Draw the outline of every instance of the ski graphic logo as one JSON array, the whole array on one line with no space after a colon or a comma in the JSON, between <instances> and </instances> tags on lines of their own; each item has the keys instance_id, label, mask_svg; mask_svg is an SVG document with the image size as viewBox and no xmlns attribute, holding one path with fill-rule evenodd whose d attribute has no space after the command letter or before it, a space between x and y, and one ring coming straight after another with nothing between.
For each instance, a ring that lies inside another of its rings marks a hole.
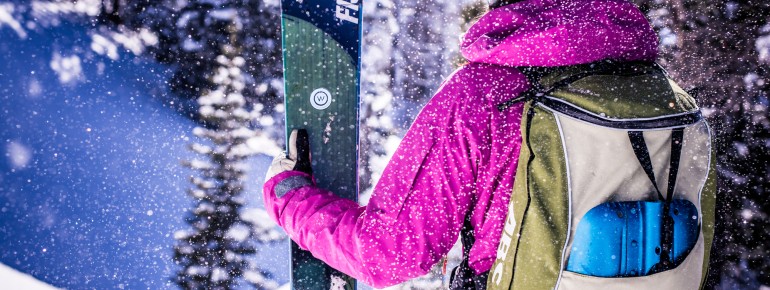
<instances>
[{"instance_id":1,"label":"ski graphic logo","mask_svg":"<svg viewBox=\"0 0 770 290\"><path fill-rule=\"evenodd\" d=\"M329 107L332 101L332 97L331 93L327 90L323 88L318 88L311 93L310 98L310 102L313 107L318 110L323 110Z\"/></svg>"},{"instance_id":2,"label":"ski graphic logo","mask_svg":"<svg viewBox=\"0 0 770 290\"><path fill-rule=\"evenodd\" d=\"M336 0L336 17L342 21L346 21L350 22L354 24L358 24L358 16L357 14L359 10L359 0Z\"/></svg>"}]
</instances>

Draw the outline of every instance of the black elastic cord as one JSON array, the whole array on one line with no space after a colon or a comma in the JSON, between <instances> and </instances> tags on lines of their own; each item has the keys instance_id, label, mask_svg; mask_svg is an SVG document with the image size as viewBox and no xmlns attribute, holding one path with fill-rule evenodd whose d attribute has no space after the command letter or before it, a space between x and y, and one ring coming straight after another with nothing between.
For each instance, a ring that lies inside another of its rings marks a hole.
<instances>
[{"instance_id":1,"label":"black elastic cord","mask_svg":"<svg viewBox=\"0 0 770 290\"><path fill-rule=\"evenodd\" d=\"M670 204L673 195L679 168L679 166L681 155L684 132L683 128L679 128L672 131L672 137L671 152L669 172L669 176L667 190L667 200Z\"/></svg>"},{"instance_id":2,"label":"black elastic cord","mask_svg":"<svg viewBox=\"0 0 770 290\"><path fill-rule=\"evenodd\" d=\"M663 210L664 214L663 218L661 242L661 255L659 271L664 271L675 267L671 254L671 250L673 249L673 241L674 221L670 211L672 201L678 173L682 147L683 139L683 128L679 128L672 131L672 136L671 151L669 173L669 177L667 189L667 196Z\"/></svg>"},{"instance_id":3,"label":"black elastic cord","mask_svg":"<svg viewBox=\"0 0 770 290\"><path fill-rule=\"evenodd\" d=\"M628 134L635 154L640 163L653 184L658 194L660 199L664 201L662 218L661 233L660 261L652 267L649 274L657 273L671 269L675 266L671 256L671 251L673 247L673 241L674 221L670 211L677 179L683 143L684 129L682 128L672 129L670 162L669 165L669 176L665 200L656 183L648 149L641 131L629 131Z\"/></svg>"},{"instance_id":4,"label":"black elastic cord","mask_svg":"<svg viewBox=\"0 0 770 290\"><path fill-rule=\"evenodd\" d=\"M637 158L649 179L652 183L661 201L667 200L663 195L658 187L655 177L653 167L651 161L649 152L644 139L642 131L628 131L628 135L634 152Z\"/></svg>"}]
</instances>

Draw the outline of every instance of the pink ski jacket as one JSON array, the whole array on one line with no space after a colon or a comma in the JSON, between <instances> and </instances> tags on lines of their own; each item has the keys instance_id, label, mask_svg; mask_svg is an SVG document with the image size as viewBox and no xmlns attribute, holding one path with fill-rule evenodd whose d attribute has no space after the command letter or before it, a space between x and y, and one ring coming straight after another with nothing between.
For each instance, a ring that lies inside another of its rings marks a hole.
<instances>
[{"instance_id":1,"label":"pink ski jacket","mask_svg":"<svg viewBox=\"0 0 770 290\"><path fill-rule=\"evenodd\" d=\"M516 66L565 66L610 59L623 61L655 60L657 53L657 37L642 13L626 0L529 0L491 10L469 29L462 42L462 53L469 62L448 78L418 116L386 168L367 206L359 206L356 202L336 197L333 193L306 183L289 182L307 175L296 171L284 172L265 182L263 194L268 213L300 247L337 269L374 287L389 286L426 274L450 249L457 240L465 219L469 215L475 239L469 254L469 266L478 274L489 270L495 258L512 190L521 142L520 127L522 105L513 106L501 112L495 106L528 89L527 79ZM276 198L276 190L286 192L281 198Z\"/></svg>"}]
</instances>

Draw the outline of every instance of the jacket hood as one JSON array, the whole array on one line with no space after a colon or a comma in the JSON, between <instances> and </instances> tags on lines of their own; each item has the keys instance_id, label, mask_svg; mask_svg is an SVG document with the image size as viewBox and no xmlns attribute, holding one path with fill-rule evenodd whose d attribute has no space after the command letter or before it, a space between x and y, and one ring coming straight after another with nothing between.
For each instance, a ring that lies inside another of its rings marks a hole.
<instances>
[{"instance_id":1,"label":"jacket hood","mask_svg":"<svg viewBox=\"0 0 770 290\"><path fill-rule=\"evenodd\" d=\"M462 55L471 62L486 63L508 66L560 66L587 63L605 59L626 61L643 60L654 61L657 56L658 38L646 18L633 4L623 0L527 0L492 10L480 18L463 37L461 47Z\"/></svg>"}]
</instances>

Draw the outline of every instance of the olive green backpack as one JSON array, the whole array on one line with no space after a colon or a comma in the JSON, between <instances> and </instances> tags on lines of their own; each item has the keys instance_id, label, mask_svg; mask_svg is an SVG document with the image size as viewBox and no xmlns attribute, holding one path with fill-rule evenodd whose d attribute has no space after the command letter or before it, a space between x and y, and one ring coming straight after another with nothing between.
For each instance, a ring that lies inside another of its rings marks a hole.
<instances>
[{"instance_id":1,"label":"olive green backpack","mask_svg":"<svg viewBox=\"0 0 770 290\"><path fill-rule=\"evenodd\" d=\"M656 63L615 63L607 61L591 64L550 69L523 69L534 86L528 91L498 107L503 111L516 102L525 102L521 127L523 139L514 187L496 261L488 274L487 289L556 290L629 289L701 289L707 273L710 249L713 241L716 176L710 129L693 97L683 90Z\"/></svg>"}]
</instances>

